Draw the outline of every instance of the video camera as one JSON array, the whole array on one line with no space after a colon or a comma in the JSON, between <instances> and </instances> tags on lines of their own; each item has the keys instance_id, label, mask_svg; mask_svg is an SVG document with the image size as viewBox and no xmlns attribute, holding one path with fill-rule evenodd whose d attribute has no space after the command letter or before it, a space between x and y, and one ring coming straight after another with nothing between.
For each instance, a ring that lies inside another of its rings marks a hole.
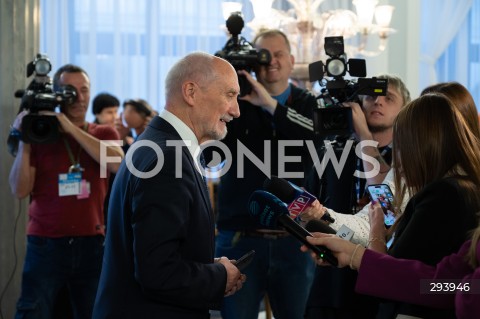
<instances>
[{"instance_id":1,"label":"video camera","mask_svg":"<svg viewBox=\"0 0 480 319\"><path fill-rule=\"evenodd\" d=\"M364 59L347 59L344 49L344 41L342 36L336 36L334 37L326 37L324 46L326 54L330 57L324 65L322 61L313 62L309 66L309 77L311 82L318 81L322 88L321 93L317 98L319 101L319 108L314 110L313 114L314 130L315 135L322 137L335 135L348 136L353 133L353 125L352 112L351 108L341 106L345 102L359 102L359 95L382 96L386 95L388 86L388 79L366 78L366 64ZM347 72L350 76L359 77L356 81L343 79ZM324 79L324 75L333 78L329 80Z\"/></svg>"},{"instance_id":2,"label":"video camera","mask_svg":"<svg viewBox=\"0 0 480 319\"><path fill-rule=\"evenodd\" d=\"M37 54L33 61L27 64L27 78L34 74L34 78L25 90L19 90L15 92L15 97L21 98L20 112L27 109L29 112L22 120L22 140L26 143L38 144L51 143L58 139L59 135L59 124L56 116L42 115L38 113L41 111L55 111L56 106L62 106L74 103L77 97L76 89L70 85L62 87L55 91L51 79L48 75L52 67L47 55Z\"/></svg>"},{"instance_id":3,"label":"video camera","mask_svg":"<svg viewBox=\"0 0 480 319\"><path fill-rule=\"evenodd\" d=\"M268 65L271 61L271 56L269 51L265 49L256 50L246 39L239 35L244 26L244 21L240 12L233 12L226 22L226 26L231 35L231 37L224 46L222 50L216 52L215 55L226 60L237 70L244 70L250 73L257 65ZM252 88L250 83L245 76L239 75L238 79L240 87L240 96L248 95L251 92Z\"/></svg>"}]
</instances>

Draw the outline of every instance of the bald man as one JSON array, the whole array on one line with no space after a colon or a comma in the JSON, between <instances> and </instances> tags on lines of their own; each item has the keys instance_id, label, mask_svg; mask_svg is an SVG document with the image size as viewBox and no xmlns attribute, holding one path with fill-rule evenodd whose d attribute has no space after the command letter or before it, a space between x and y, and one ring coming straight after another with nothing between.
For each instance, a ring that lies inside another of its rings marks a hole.
<instances>
[{"instance_id":1,"label":"bald man","mask_svg":"<svg viewBox=\"0 0 480 319\"><path fill-rule=\"evenodd\" d=\"M157 117L153 119L145 131L131 147L118 172L112 191L109 211L104 262L94 309L93 318L161 318L176 319L209 318L209 309L219 309L223 297L232 295L241 288L245 278L229 259L225 257L214 259L214 221L207 190L198 168L198 145L209 140L218 140L224 138L227 132L226 124L240 115L237 100L239 86L235 69L224 60L205 53L196 52L188 55L176 63L169 72L166 79L166 109Z\"/></svg>"}]
</instances>

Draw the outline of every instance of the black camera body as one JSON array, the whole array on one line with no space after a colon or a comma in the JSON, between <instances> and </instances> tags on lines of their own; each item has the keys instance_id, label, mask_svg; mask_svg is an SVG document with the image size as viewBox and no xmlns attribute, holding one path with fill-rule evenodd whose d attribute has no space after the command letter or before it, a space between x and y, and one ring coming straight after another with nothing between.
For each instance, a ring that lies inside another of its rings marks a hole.
<instances>
[{"instance_id":1,"label":"black camera body","mask_svg":"<svg viewBox=\"0 0 480 319\"><path fill-rule=\"evenodd\" d=\"M348 107L343 107L341 103L348 102L359 102L359 95L383 96L387 94L388 83L388 79L370 78L366 78L366 64L364 59L351 59L347 60L344 50L343 36L325 38L325 52L330 58L326 60L325 64L321 61L314 62L309 65L309 76L311 82L318 81L322 87L321 94L317 97L319 108L314 110L313 114L314 130L315 135L319 137L334 136L348 137L354 132L353 127L352 110ZM352 76L358 77L357 81L344 79L347 72ZM324 75L332 78L329 80L325 79Z\"/></svg>"},{"instance_id":2,"label":"black camera body","mask_svg":"<svg viewBox=\"0 0 480 319\"><path fill-rule=\"evenodd\" d=\"M268 65L271 61L271 56L269 51L264 49L256 50L246 39L239 35L244 26L244 21L240 13L241 12L233 12L227 20L226 23L227 28L231 35L231 37L227 42L222 50L216 52L215 55L226 60L237 70L244 70L250 73L253 69L259 65ZM245 76L238 75L238 79L240 87L240 97L251 93L252 88L250 83Z\"/></svg>"},{"instance_id":3,"label":"black camera body","mask_svg":"<svg viewBox=\"0 0 480 319\"><path fill-rule=\"evenodd\" d=\"M47 56L41 54L37 54L34 60L27 65L27 78L34 74L34 78L25 90L20 90L15 93L16 97L21 98L20 112L27 109L29 112L22 120L22 141L26 143L37 144L51 143L57 140L59 136L59 124L57 118L53 116L38 114L42 111L55 111L56 106L62 106L74 103L76 99L77 95L75 88L69 85L62 87L55 91L51 80L48 74L51 69L51 65Z\"/></svg>"}]
</instances>

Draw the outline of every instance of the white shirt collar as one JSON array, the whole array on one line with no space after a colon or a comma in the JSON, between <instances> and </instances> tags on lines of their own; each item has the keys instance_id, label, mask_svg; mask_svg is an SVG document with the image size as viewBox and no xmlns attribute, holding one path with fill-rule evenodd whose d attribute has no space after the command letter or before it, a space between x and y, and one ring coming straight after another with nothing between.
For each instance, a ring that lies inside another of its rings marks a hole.
<instances>
[{"instance_id":1,"label":"white shirt collar","mask_svg":"<svg viewBox=\"0 0 480 319\"><path fill-rule=\"evenodd\" d=\"M193 131L181 120L175 115L167 110L164 110L158 115L172 125L178 133L183 141L184 141L193 159L197 162L196 156L198 155L198 151L199 145L198 140ZM197 150L197 154L195 153Z\"/></svg>"}]
</instances>

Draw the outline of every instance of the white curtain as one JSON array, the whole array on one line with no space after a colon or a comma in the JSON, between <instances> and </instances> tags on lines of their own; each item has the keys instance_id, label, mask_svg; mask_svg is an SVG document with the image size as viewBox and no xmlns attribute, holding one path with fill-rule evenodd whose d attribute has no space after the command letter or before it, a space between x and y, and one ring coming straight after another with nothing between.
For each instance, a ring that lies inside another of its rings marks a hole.
<instances>
[{"instance_id":1,"label":"white curtain","mask_svg":"<svg viewBox=\"0 0 480 319\"><path fill-rule=\"evenodd\" d=\"M427 86L438 82L438 80L435 68L437 61L446 49L462 25L472 5L473 0L445 0L440 2L437 0L422 0L422 16L421 41L420 73L420 79L419 84L422 89Z\"/></svg>"},{"instance_id":2,"label":"white curtain","mask_svg":"<svg viewBox=\"0 0 480 319\"><path fill-rule=\"evenodd\" d=\"M193 51L201 51L213 53L223 48L228 38L222 26L226 25L221 9L221 0L40 0L40 46L41 52L48 55L53 65L52 75L59 67L67 63L77 64L86 70L91 80L91 100L97 93L108 92L115 95L122 101L132 98L144 98L159 112L164 106L164 79L171 66L180 58ZM342 8L352 9L351 0L327 0L320 7L321 11ZM253 10L250 0L232 0L241 3L245 24L253 19ZM277 0L272 3L274 8L286 10L292 7L288 0ZM253 32L246 26L241 35L251 41ZM87 120L93 120L93 116L89 110Z\"/></svg>"},{"instance_id":3,"label":"white curtain","mask_svg":"<svg viewBox=\"0 0 480 319\"><path fill-rule=\"evenodd\" d=\"M480 50L478 49L480 46L480 0L474 0L470 11L467 18L462 25L459 31L449 46L439 59L436 65L438 80L442 82L449 81L458 81L467 87L474 98L476 105L480 112Z\"/></svg>"},{"instance_id":4,"label":"white curtain","mask_svg":"<svg viewBox=\"0 0 480 319\"><path fill-rule=\"evenodd\" d=\"M41 52L47 54L51 60L53 67L51 77L57 68L67 63L77 64L86 70L91 79L91 99L100 92L108 92L114 94L122 101L131 98L145 98L157 111L164 108L164 79L171 66L180 58L193 51L201 51L214 53L222 48L227 40L227 36L221 28L225 23L221 10L221 0L64 0L41 0L40 37ZM250 1L243 0L245 20L250 21L252 15ZM87 119L92 120L93 116L90 111ZM241 34L250 34L245 31Z\"/></svg>"}]
</instances>

